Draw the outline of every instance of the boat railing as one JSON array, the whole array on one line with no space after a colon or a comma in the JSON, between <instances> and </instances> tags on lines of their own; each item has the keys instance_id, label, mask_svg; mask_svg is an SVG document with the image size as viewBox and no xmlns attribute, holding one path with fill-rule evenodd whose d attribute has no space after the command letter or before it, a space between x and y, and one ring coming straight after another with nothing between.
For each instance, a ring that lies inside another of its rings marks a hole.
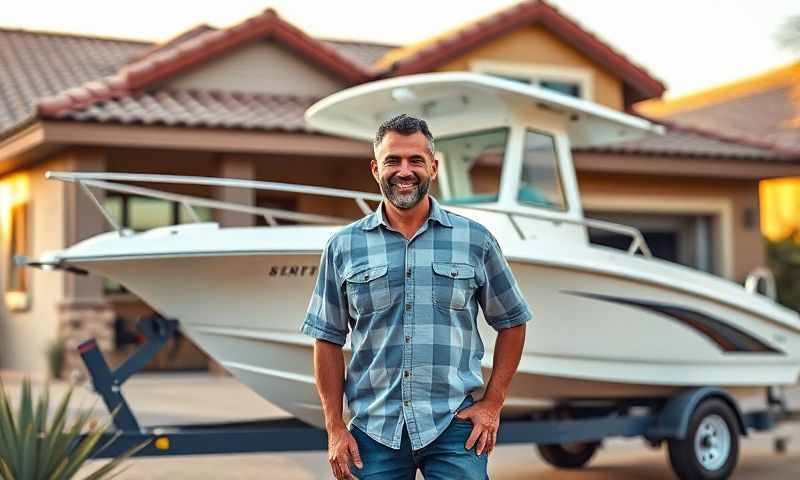
<instances>
[{"instance_id":1,"label":"boat railing","mask_svg":"<svg viewBox=\"0 0 800 480\"><path fill-rule=\"evenodd\" d=\"M202 207L246 213L262 216L270 227L277 225L277 219L309 223L326 224L349 223L350 219L332 216L297 212L282 209L253 206L239 203L212 199L190 195L173 193L119 182L134 182L203 185L222 187L247 188L262 190L309 194L353 199L365 215L373 211L366 201L380 201L382 197L376 194L330 188L250 180L178 175L95 172L60 172L48 171L45 178L77 183L103 215L108 223L118 232L125 234L124 230L100 202L89 187L171 201L179 203L187 212L194 222L202 221L193 207Z\"/></svg>"},{"instance_id":2,"label":"boat railing","mask_svg":"<svg viewBox=\"0 0 800 480\"><path fill-rule=\"evenodd\" d=\"M762 281L764 282L764 291L766 296L775 301L777 297L776 283L774 275L771 270L765 267L758 267L750 272L747 276L745 282L745 288L750 294L760 294L759 287Z\"/></svg>"},{"instance_id":3,"label":"boat railing","mask_svg":"<svg viewBox=\"0 0 800 480\"><path fill-rule=\"evenodd\" d=\"M173 193L121 182L184 184L239 188L326 196L353 200L365 216L373 211L367 202L380 202L383 198L379 194L323 187L252 180L180 175L103 172L67 172L47 171L46 178L76 183L99 210L111 227L122 235L130 235L130 231L125 229L103 205L90 188L130 194L176 202L183 207L194 222L202 221L193 207L201 207L261 215L269 226L277 226L277 219L316 224L348 224L352 219L332 216L297 212L283 209L262 207L183 194ZM631 255L641 252L644 256L651 257L651 252L641 232L634 227L593 219L554 218L536 213L459 204L459 208L494 212L506 215L522 240L527 239L516 219L521 217L548 221L556 225L564 223L599 229L628 236L632 240L627 251Z\"/></svg>"}]
</instances>

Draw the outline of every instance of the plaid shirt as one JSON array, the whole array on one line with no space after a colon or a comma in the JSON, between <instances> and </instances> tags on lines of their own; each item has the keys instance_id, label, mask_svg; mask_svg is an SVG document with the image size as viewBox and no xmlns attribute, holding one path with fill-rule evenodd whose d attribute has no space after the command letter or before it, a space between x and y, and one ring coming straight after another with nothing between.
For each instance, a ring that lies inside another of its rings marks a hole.
<instances>
[{"instance_id":1,"label":"plaid shirt","mask_svg":"<svg viewBox=\"0 0 800 480\"><path fill-rule=\"evenodd\" d=\"M489 325L497 330L520 325L531 319L531 314L494 237L479 223L443 210L431 196L429 218L409 241L389 226L384 218L382 205L373 213L337 232L328 242L323 253L315 290L301 332L343 346L349 331L352 350L345 382L345 393L352 416L351 423L382 444L399 450L404 421L414 450L425 447L447 428L456 412L469 393L483 386L481 367L484 347L477 329L478 304Z\"/></svg>"}]
</instances>

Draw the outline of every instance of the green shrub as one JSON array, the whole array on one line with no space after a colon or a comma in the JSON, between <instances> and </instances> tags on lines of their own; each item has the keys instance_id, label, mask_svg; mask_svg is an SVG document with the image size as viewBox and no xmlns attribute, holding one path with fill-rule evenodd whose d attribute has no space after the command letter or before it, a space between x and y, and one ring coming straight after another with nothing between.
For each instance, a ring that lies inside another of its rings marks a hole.
<instances>
[{"instance_id":1,"label":"green shrub","mask_svg":"<svg viewBox=\"0 0 800 480\"><path fill-rule=\"evenodd\" d=\"M5 387L0 380L0 480L64 480L73 478L110 426L110 422L97 426L95 422L90 420L91 410L80 412L71 427L67 427L68 406L73 392L72 385L61 400L54 414L49 420L49 385L34 401L30 380L26 378L23 382L19 405L14 416ZM106 478L126 459L145 446L146 442L109 461L87 476L84 480L96 480ZM112 437L102 448L106 447L117 438Z\"/></svg>"},{"instance_id":2,"label":"green shrub","mask_svg":"<svg viewBox=\"0 0 800 480\"><path fill-rule=\"evenodd\" d=\"M766 241L767 247L767 262L775 277L776 282L777 298L780 303L795 310L800 312L800 232L796 232L779 241Z\"/></svg>"},{"instance_id":3,"label":"green shrub","mask_svg":"<svg viewBox=\"0 0 800 480\"><path fill-rule=\"evenodd\" d=\"M62 340L59 339L54 341L49 345L46 353L47 357L47 361L50 377L56 379L62 379L66 349Z\"/></svg>"}]
</instances>

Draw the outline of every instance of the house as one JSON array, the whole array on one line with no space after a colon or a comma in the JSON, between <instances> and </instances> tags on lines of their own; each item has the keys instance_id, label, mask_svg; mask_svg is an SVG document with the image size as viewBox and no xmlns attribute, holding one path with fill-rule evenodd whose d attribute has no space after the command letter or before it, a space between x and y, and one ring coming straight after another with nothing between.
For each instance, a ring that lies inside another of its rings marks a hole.
<instances>
[{"instance_id":1,"label":"house","mask_svg":"<svg viewBox=\"0 0 800 480\"><path fill-rule=\"evenodd\" d=\"M123 356L131 322L150 308L134 295L103 279L20 268L11 261L15 255L39 256L45 250L60 249L107 229L104 218L76 185L44 179L47 170L165 173L265 180L371 191L378 191L368 172L370 144L314 133L303 122L303 111L316 100L343 88L381 78L424 72L470 70L539 85L626 112L637 102L661 97L666 87L642 67L544 1L528 1L414 45L391 46L313 38L269 9L228 29L202 25L161 44L17 30L0 30L0 195L5 313L0 321L0 369L44 370L46 349L53 341L64 341L70 352L87 336L96 336L103 351ZM666 136L574 151L574 160L586 215L633 225L642 230L655 255L741 282L749 271L765 263L759 221L759 180L799 174L800 156L743 138L670 123ZM354 205L303 195L218 187L176 185L171 191L260 206L356 218L360 214ZM173 222L189 221L176 203L98 192L98 197L124 227L144 229ZM176 343L171 367L204 367L208 360L188 342ZM238 213L198 209L201 217L227 226L260 224L264 220ZM593 242L620 247L623 238L591 231ZM474 173L490 189L498 173L490 168Z\"/></svg>"},{"instance_id":2,"label":"house","mask_svg":"<svg viewBox=\"0 0 800 480\"><path fill-rule=\"evenodd\" d=\"M800 154L800 61L752 76L734 81L672 100L648 100L637 105L637 111L652 117L674 121L697 128L713 130L792 155ZM761 227L765 236L773 240L780 240L793 233L800 232L800 178L784 178L761 182Z\"/></svg>"}]
</instances>

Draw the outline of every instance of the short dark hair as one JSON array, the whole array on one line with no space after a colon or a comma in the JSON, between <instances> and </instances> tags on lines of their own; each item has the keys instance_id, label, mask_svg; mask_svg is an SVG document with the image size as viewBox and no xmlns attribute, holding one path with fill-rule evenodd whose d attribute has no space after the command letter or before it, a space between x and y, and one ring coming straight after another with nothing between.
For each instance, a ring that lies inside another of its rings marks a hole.
<instances>
[{"instance_id":1,"label":"short dark hair","mask_svg":"<svg viewBox=\"0 0 800 480\"><path fill-rule=\"evenodd\" d=\"M420 131L425 136L431 155L434 153L434 139L425 120L420 119L406 114L400 114L389 119L380 124L376 133L374 141L374 148L377 149L387 132L391 131L399 133L403 135L411 135Z\"/></svg>"}]
</instances>

